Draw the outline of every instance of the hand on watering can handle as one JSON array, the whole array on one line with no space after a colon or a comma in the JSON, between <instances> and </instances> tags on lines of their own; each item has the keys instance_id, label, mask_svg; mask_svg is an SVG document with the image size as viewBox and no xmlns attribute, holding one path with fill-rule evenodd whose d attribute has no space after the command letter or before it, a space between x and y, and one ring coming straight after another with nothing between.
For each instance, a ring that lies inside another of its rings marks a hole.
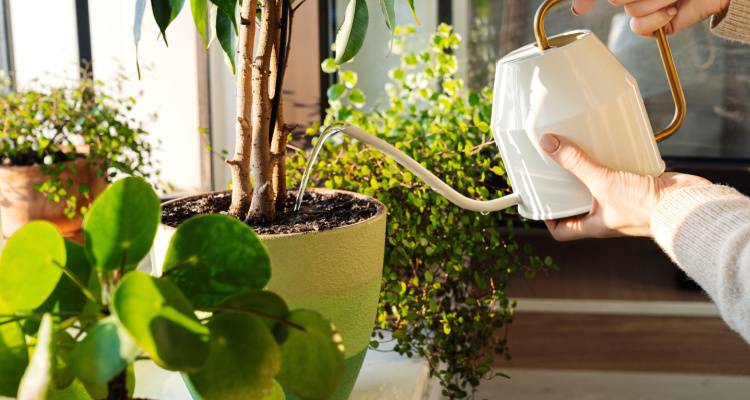
<instances>
[{"instance_id":1,"label":"hand on watering can handle","mask_svg":"<svg viewBox=\"0 0 750 400\"><path fill-rule=\"evenodd\" d=\"M589 214L553 221L544 221L553 236L557 241L566 241L587 238L598 238L622 236L651 236L650 222L652 213L661 198L670 191L689 186L711 184L707 179L686 174L666 173L659 177L645 176L616 170L600 165L573 143L565 138L552 134L546 134L540 141L541 148L563 168L569 171L586 185L594 197L594 203Z\"/></svg>"},{"instance_id":2,"label":"hand on watering can handle","mask_svg":"<svg viewBox=\"0 0 750 400\"><path fill-rule=\"evenodd\" d=\"M639 35L650 36L657 30L665 26L666 34L672 34L689 27L725 10L729 7L730 0L608 0L612 4L618 6L624 6L625 12L632 17L630 24L633 31ZM575 15L582 15L589 12L597 0L573 0L572 10Z\"/></svg>"}]
</instances>

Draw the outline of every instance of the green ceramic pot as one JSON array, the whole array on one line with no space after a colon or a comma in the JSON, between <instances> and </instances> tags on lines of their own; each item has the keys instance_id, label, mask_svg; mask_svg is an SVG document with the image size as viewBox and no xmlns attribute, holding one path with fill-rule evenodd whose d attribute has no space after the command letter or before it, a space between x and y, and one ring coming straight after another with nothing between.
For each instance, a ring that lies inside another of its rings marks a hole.
<instances>
[{"instance_id":1,"label":"green ceramic pot","mask_svg":"<svg viewBox=\"0 0 750 400\"><path fill-rule=\"evenodd\" d=\"M374 325L382 274L387 213L384 205L376 200L356 193L319 189L312 189L320 193L336 192L359 198L365 198L375 203L378 208L377 214L369 219L355 224L324 231L282 235L260 235L261 239L268 249L272 264L272 276L268 289L280 294L291 308L305 308L317 311L334 323L343 337L347 362L347 371L337 393L332 399L341 400L347 399L352 390L366 353ZM151 265L159 265L165 254L174 229L163 225L159 228L151 260L160 260ZM197 199L207 195L178 199L174 201ZM172 200L162 206L168 207Z\"/></svg>"}]
</instances>

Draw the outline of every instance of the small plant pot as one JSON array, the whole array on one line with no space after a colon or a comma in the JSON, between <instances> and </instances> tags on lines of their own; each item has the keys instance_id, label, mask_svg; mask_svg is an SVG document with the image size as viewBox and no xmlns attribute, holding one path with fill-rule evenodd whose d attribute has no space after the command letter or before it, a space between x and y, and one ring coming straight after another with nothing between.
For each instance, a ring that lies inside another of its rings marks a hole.
<instances>
[{"instance_id":1,"label":"small plant pot","mask_svg":"<svg viewBox=\"0 0 750 400\"><path fill-rule=\"evenodd\" d=\"M349 192L315 189L318 193L340 193L370 201L377 205L378 211L371 218L349 225L327 230L302 233L259 236L269 252L272 268L272 277L267 289L277 293L283 297L291 309L302 308L315 310L334 323L343 337L345 348L346 372L338 391L333 399L347 399L355 383L370 341L375 319L381 283L384 254L387 210L385 206L377 200L358 194ZM151 260L152 267L159 269L175 229L163 224L158 229ZM162 205L166 210L173 202L202 199L210 194L205 194L171 201Z\"/></svg>"},{"instance_id":2,"label":"small plant pot","mask_svg":"<svg viewBox=\"0 0 750 400\"><path fill-rule=\"evenodd\" d=\"M82 218L79 213L75 218L71 219L66 216L64 212L65 206L64 202L57 203L50 200L43 194L39 192L34 188L51 177L43 173L39 164L29 166L0 166L0 222L2 226L2 234L4 238L10 237L13 233L32 220L44 220L54 223L65 237L76 238L81 230ZM104 177L97 178L89 160L79 159L68 163L73 163L77 173L73 173L67 168L60 174L59 179L63 182L72 181L72 186L68 191L76 194L80 200L79 208L88 206L95 197L105 189L106 183ZM88 184L91 189L90 196L87 200L80 196L79 190L80 184Z\"/></svg>"}]
</instances>

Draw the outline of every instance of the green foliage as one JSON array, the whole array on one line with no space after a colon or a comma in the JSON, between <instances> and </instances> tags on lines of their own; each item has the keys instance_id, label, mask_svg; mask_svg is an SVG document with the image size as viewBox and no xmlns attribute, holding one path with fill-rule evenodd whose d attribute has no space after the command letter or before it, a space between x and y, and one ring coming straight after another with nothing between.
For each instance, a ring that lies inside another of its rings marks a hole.
<instances>
[{"instance_id":1,"label":"green foliage","mask_svg":"<svg viewBox=\"0 0 750 400\"><path fill-rule=\"evenodd\" d=\"M18 166L39 165L48 179L35 188L53 202L65 202L67 217L75 217L81 203L80 197L88 198L92 188L83 186L74 191L72 180L64 180L59 177L67 170L76 175L76 166L68 162L85 157L98 178L112 179L118 174L133 175L153 179L159 174L152 158L152 146L148 141L148 135L137 121L125 116L135 105L135 98L119 98L108 94L102 82L84 79L75 86L63 87L50 87L39 84L39 90L7 91L0 98L3 132L0 136L0 165L13 165ZM1 89L5 89L10 82L3 82Z\"/></svg>"},{"instance_id":2,"label":"green foliage","mask_svg":"<svg viewBox=\"0 0 750 400\"><path fill-rule=\"evenodd\" d=\"M45 222L31 222L9 239L0 258L0 395L36 399L129 398L134 387L133 362L146 356L164 368L183 372L204 399L284 398L277 381L304 375L316 377L301 384L291 380L285 390L303 399L329 398L343 373L344 361L340 334L316 312L290 309L279 295L262 290L270 276L269 258L257 236L245 223L226 215L199 216L180 225L167 252L166 276L157 277L133 270L151 248L156 226L160 221L159 202L153 189L140 178L132 177L115 182L95 201L86 221L86 245L65 242L54 227ZM227 278L236 274L235 283Z\"/></svg>"},{"instance_id":3,"label":"green foliage","mask_svg":"<svg viewBox=\"0 0 750 400\"><path fill-rule=\"evenodd\" d=\"M486 216L459 209L379 152L341 135L342 142L327 142L313 171L313 182L326 187L349 190L376 197L389 208L384 276L377 320L379 328L391 330L396 341L395 351L409 356L418 355L427 360L450 398L469 397L482 378L491 378L493 357L508 355L505 327L513 321L515 303L505 295L508 278L519 272L532 276L540 269L553 266L552 260L536 257L528 245L523 246L515 239L514 228L524 224L512 209ZM441 25L424 50L401 52L416 30L411 26L395 27L392 50L401 56L401 65L390 71L390 82L386 84L387 102L373 110L364 110L364 95L352 84L356 79L351 71L340 71L341 93L330 105L325 125L354 124L386 140L418 161L459 191L474 198L491 199L510 193L503 166L490 132L492 90L488 87L478 92L467 91L458 75L458 64L454 53L461 40L448 25ZM289 188L297 185L306 161L300 153L288 160L297 173L289 177ZM309 133L315 135L319 127L313 127Z\"/></svg>"},{"instance_id":4,"label":"green foliage","mask_svg":"<svg viewBox=\"0 0 750 400\"><path fill-rule=\"evenodd\" d=\"M245 224L237 224L231 220L219 215L199 215L183 223L173 237L162 269L169 280L173 282L185 293L190 293L191 299L196 305L209 305L220 304L232 295L246 290L261 289L266 286L271 276L270 260L266 251L251 228ZM235 241L244 241L250 244L241 248L234 247Z\"/></svg>"}]
</instances>

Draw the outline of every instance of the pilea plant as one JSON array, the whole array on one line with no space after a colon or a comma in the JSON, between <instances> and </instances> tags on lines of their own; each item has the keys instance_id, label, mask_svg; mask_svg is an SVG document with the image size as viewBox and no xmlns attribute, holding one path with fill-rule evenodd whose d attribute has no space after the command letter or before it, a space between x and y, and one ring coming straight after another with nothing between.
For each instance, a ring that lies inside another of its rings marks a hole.
<instances>
[{"instance_id":1,"label":"pilea plant","mask_svg":"<svg viewBox=\"0 0 750 400\"><path fill-rule=\"evenodd\" d=\"M129 399L133 393L133 363L147 358L166 370L181 371L192 392L205 399L284 399L281 388L304 399L325 399L336 389L344 366L341 339L330 323L311 310L289 310L282 298L263 289L271 275L269 258L261 242L246 224L226 215L206 215L195 217L181 225L171 242L163 264L163 275L156 277L135 269L150 250L160 218L159 200L152 188L140 178L126 178L111 185L93 204L84 224L85 242L83 246L63 239L52 224L40 221L29 223L7 241L0 260L0 395L31 399L60 398Z\"/></svg>"},{"instance_id":2,"label":"pilea plant","mask_svg":"<svg viewBox=\"0 0 750 400\"><path fill-rule=\"evenodd\" d=\"M226 162L231 167L232 185L232 200L228 213L256 224L274 222L278 210L283 210L286 193L286 149L290 128L285 125L282 103L284 77L289 56L295 12L306 0L190 0L190 7L196 27L206 47L213 39L208 36L213 32L226 56L233 72L237 70L237 106L235 150ZM366 0L349 0L344 21L338 32L335 48L336 54L335 63L342 64L352 59L363 45L369 21L369 13ZM185 0L150 0L153 16L167 44L166 30L183 8ZM390 28L395 26L395 0L379 0L386 25ZM137 0L134 32L136 45L140 38L142 21L148 0ZM406 0L415 16L414 0ZM240 5L239 22L235 16ZM259 36L256 44L256 29Z\"/></svg>"},{"instance_id":3,"label":"pilea plant","mask_svg":"<svg viewBox=\"0 0 750 400\"><path fill-rule=\"evenodd\" d=\"M342 188L373 196L385 203L389 210L385 267L377 321L381 329L391 330L396 341L395 351L409 356L418 355L428 361L432 372L442 383L445 395L451 398L461 398L471 395L482 379L502 375L491 370L495 356L508 356L507 329L513 319L515 303L507 297L505 290L509 278L520 271L530 277L540 270L555 267L551 258L535 256L530 246L518 243L512 230L523 224L512 209L484 216L459 209L380 153L342 136L343 143L327 143L314 169L313 181L328 187ZM329 89L330 106L324 124L354 124L390 142L442 178L454 188L476 198L487 199L498 197L510 191L501 160L492 141L490 127L492 91L489 87L477 92L467 91L457 76L459 64L453 52L461 41L450 26L442 24L431 38L427 48L419 51L404 51L416 31L413 26L397 27L391 49L402 58L400 66L390 71L390 82L386 83L387 101L380 107L366 111L366 98L357 85L357 73L339 69L340 82ZM291 185L296 183L306 162L304 153L297 153L289 162L296 170ZM372 345L377 346L382 335L376 333ZM334 64L329 61L322 66L330 72ZM316 135L319 127L312 127L308 133Z\"/></svg>"},{"instance_id":4,"label":"pilea plant","mask_svg":"<svg viewBox=\"0 0 750 400\"><path fill-rule=\"evenodd\" d=\"M97 176L109 179L119 174L139 176L149 179L155 179L159 171L152 158L153 147L140 123L126 114L136 105L133 97L124 98L110 94L101 81L83 80L71 86L50 87L38 84L36 89L16 91L4 90L0 100L2 132L0 136L0 164L6 166L40 165L43 173L49 178L35 188L54 202L65 202L65 214L70 218L76 217L81 202L78 196L88 196L91 188L83 185L78 192L71 190L72 182L60 179L61 173L76 166L67 162L83 158L88 159ZM3 82L4 89L9 82Z\"/></svg>"}]
</instances>

